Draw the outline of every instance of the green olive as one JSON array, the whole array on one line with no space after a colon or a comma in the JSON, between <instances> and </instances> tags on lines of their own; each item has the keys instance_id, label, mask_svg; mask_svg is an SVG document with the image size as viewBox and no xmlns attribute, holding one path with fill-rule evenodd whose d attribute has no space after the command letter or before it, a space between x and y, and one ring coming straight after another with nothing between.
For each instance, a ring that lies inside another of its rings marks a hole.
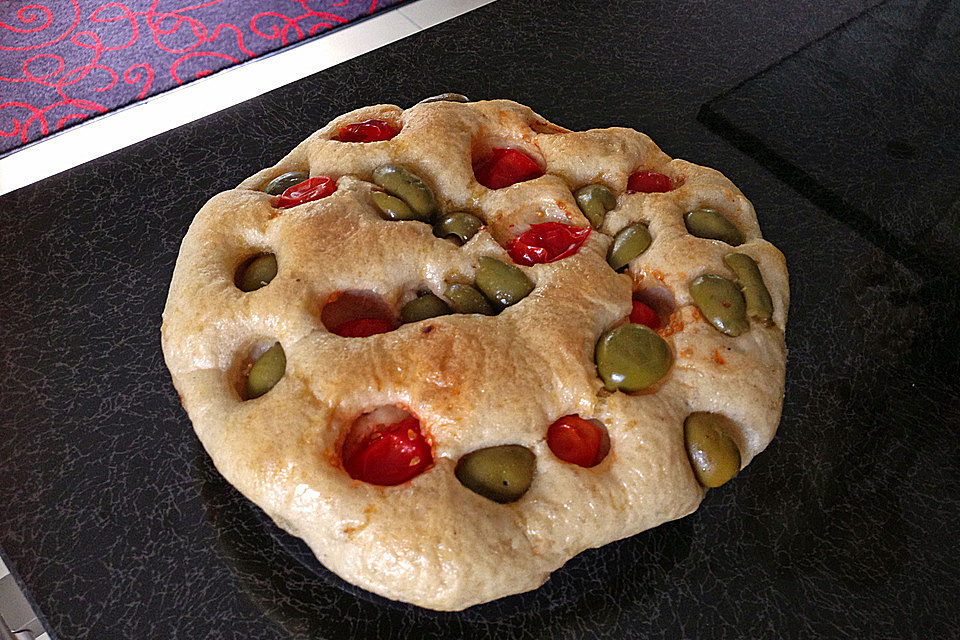
<instances>
[{"instance_id":1,"label":"green olive","mask_svg":"<svg viewBox=\"0 0 960 640\"><path fill-rule=\"evenodd\" d=\"M616 234L608 252L607 261L614 270L619 270L624 267L632 260L644 252L650 245L652 241L649 231L643 223L637 223L623 229Z\"/></svg>"},{"instance_id":2,"label":"green olive","mask_svg":"<svg viewBox=\"0 0 960 640\"><path fill-rule=\"evenodd\" d=\"M532 482L536 466L536 455L529 449L521 445L509 444L489 447L473 451L461 457L455 468L455 476L468 489L492 501L503 504L517 501L526 493Z\"/></svg>"},{"instance_id":3,"label":"green olive","mask_svg":"<svg viewBox=\"0 0 960 640\"><path fill-rule=\"evenodd\" d=\"M309 173L300 171L285 173L271 180L263 189L267 194L274 196L280 195L290 187L294 186L308 179Z\"/></svg>"},{"instance_id":4,"label":"green olive","mask_svg":"<svg viewBox=\"0 0 960 640\"><path fill-rule=\"evenodd\" d=\"M719 414L700 412L689 414L684 423L684 438L687 451L694 473L701 484L706 487L718 487L732 478L739 472L741 464L741 456L736 444L727 434L735 428L729 419Z\"/></svg>"},{"instance_id":5,"label":"green olive","mask_svg":"<svg viewBox=\"0 0 960 640\"><path fill-rule=\"evenodd\" d=\"M617 203L616 198L606 186L599 184L591 184L577 190L574 195L579 207L594 228L599 228L603 223L607 211L615 208Z\"/></svg>"},{"instance_id":6,"label":"green olive","mask_svg":"<svg viewBox=\"0 0 960 640\"><path fill-rule=\"evenodd\" d=\"M276 256L271 253L257 255L243 264L238 271L235 280L236 287L245 292L250 292L261 288L270 283L277 273L277 263Z\"/></svg>"},{"instance_id":7,"label":"green olive","mask_svg":"<svg viewBox=\"0 0 960 640\"><path fill-rule=\"evenodd\" d=\"M477 233L483 224L479 218L471 214L463 212L455 212L443 215L434 226L434 233L437 237L444 238L452 237L461 245L465 243Z\"/></svg>"},{"instance_id":8,"label":"green olive","mask_svg":"<svg viewBox=\"0 0 960 640\"><path fill-rule=\"evenodd\" d=\"M258 398L272 389L282 377L285 371L286 361L284 350L278 341L260 356L253 364L247 377L246 386L246 399Z\"/></svg>"},{"instance_id":9,"label":"green olive","mask_svg":"<svg viewBox=\"0 0 960 640\"><path fill-rule=\"evenodd\" d=\"M396 165L386 165L377 168L373 174L374 182L383 188L390 194L404 201L416 215L419 220L430 220L439 208L433 193L423 180L405 167Z\"/></svg>"},{"instance_id":10,"label":"green olive","mask_svg":"<svg viewBox=\"0 0 960 640\"><path fill-rule=\"evenodd\" d=\"M690 234L702 238L719 240L733 246L741 245L744 241L743 234L736 226L720 213L714 210L706 208L700 208L684 214L684 222Z\"/></svg>"},{"instance_id":11,"label":"green olive","mask_svg":"<svg viewBox=\"0 0 960 640\"><path fill-rule=\"evenodd\" d=\"M727 279L715 274L708 274L697 277L690 285L689 290L696 305L704 317L716 328L723 333L735 337L750 329L749 328L744 297L737 285Z\"/></svg>"},{"instance_id":12,"label":"green olive","mask_svg":"<svg viewBox=\"0 0 960 640\"><path fill-rule=\"evenodd\" d=\"M407 303L401 308L400 315L402 323L411 323L430 318L445 315L452 313L451 309L447 303L437 296L431 293L425 293Z\"/></svg>"},{"instance_id":13,"label":"green olive","mask_svg":"<svg viewBox=\"0 0 960 640\"><path fill-rule=\"evenodd\" d=\"M456 313L467 314L472 314L495 315L496 311L481 291L472 285L458 283L454 283L447 286L444 294L449 301L451 306Z\"/></svg>"},{"instance_id":14,"label":"green olive","mask_svg":"<svg viewBox=\"0 0 960 640\"><path fill-rule=\"evenodd\" d=\"M772 325L773 303L756 262L751 257L741 253L729 253L724 258L725 264L736 273L745 299L747 316L767 326Z\"/></svg>"},{"instance_id":15,"label":"green olive","mask_svg":"<svg viewBox=\"0 0 960 640\"><path fill-rule=\"evenodd\" d=\"M486 297L502 309L515 304L528 295L534 288L534 284L525 273L516 267L490 257L484 257L480 259L475 279L476 285Z\"/></svg>"},{"instance_id":16,"label":"green olive","mask_svg":"<svg viewBox=\"0 0 960 640\"><path fill-rule=\"evenodd\" d=\"M449 101L450 102L466 103L470 102L469 98L461 94L448 92L426 98L417 103L418 104Z\"/></svg>"},{"instance_id":17,"label":"green olive","mask_svg":"<svg viewBox=\"0 0 960 640\"><path fill-rule=\"evenodd\" d=\"M380 191L373 191L370 196L379 210L382 218L395 221L416 220L423 219L412 211L403 200Z\"/></svg>"},{"instance_id":18,"label":"green olive","mask_svg":"<svg viewBox=\"0 0 960 640\"><path fill-rule=\"evenodd\" d=\"M646 326L635 324L626 324L608 331L602 335L596 347L595 358L599 373L607 389L629 392L639 391L654 384L662 378L670 368L673 358L669 346L660 336Z\"/></svg>"}]
</instances>

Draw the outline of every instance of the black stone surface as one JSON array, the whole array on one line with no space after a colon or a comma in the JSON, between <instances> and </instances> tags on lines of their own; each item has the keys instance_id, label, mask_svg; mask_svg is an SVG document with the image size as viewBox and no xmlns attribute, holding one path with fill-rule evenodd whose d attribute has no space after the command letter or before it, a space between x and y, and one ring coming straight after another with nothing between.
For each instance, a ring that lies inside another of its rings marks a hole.
<instances>
[{"instance_id":1,"label":"black stone surface","mask_svg":"<svg viewBox=\"0 0 960 640\"><path fill-rule=\"evenodd\" d=\"M956 638L960 480L957 273L914 252L895 257L790 188L695 120L701 105L859 13L869 2L743 3L718 1L525 3L502 0L470 14L277 91L0 198L0 547L58 638L423 638ZM710 493L695 515L576 557L540 590L455 614L441 614L387 602L343 584L314 563L220 478L194 437L164 368L159 345L160 315L180 239L204 200L274 161L316 128L343 111L381 100L404 105L448 89L478 98L510 96L570 129L624 125L647 131L669 154L721 169L754 201L765 235L787 255L792 290L786 399L780 432L770 447L732 483ZM820 140L827 155L833 140Z\"/></svg>"},{"instance_id":2,"label":"black stone surface","mask_svg":"<svg viewBox=\"0 0 960 640\"><path fill-rule=\"evenodd\" d=\"M956 0L890 0L872 9L709 103L699 117L810 199L857 230L893 256L911 263L913 253L935 254L934 260L960 270L960 131L960 3Z\"/></svg>"}]
</instances>

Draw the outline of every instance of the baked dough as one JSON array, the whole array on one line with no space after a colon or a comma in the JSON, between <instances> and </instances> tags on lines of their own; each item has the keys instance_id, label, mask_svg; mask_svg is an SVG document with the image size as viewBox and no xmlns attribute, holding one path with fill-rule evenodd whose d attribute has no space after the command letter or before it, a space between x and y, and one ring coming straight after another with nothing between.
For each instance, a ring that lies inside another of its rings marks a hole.
<instances>
[{"instance_id":1,"label":"baked dough","mask_svg":"<svg viewBox=\"0 0 960 640\"><path fill-rule=\"evenodd\" d=\"M321 563L345 579L379 595L433 609L456 610L537 587L574 555L691 513L704 497L684 447L683 422L692 411L719 412L732 419L743 466L768 445L777 428L783 397L788 286L784 257L762 238L753 207L735 186L717 171L666 156L646 135L624 127L570 132L511 100L472 102L425 102L407 109L381 104L346 113L312 135L279 162L213 198L199 211L183 241L163 314L162 347L175 387L202 443L222 475L287 531L305 540ZM372 290L396 309L420 288L440 294L447 280L472 276L482 255L511 262L504 247L531 224L552 221L587 227L571 190L601 182L617 195L617 205L574 256L522 269L537 286L528 297L495 316L447 315L364 338L345 338L326 331L319 310L333 293L349 290ZM699 206L721 210L746 236L738 250L756 260L773 300L773 326L758 325L736 338L722 334L704 320L691 300L688 283L705 272L734 277L722 260L730 246L688 234L682 214ZM674 365L654 391L632 395L605 390L594 363L594 349L600 335L629 316L632 291L653 285L672 293L676 306L661 333L674 355ZM435 465L410 481L387 488L352 479L343 469L338 452L346 430L357 416L385 404L408 407L432 437ZM486 224L464 247L434 236L428 224L383 220L371 200L373 170L384 164L405 164L435 192L441 211L469 211ZM499 504L468 490L454 476L458 458L476 449L507 443L523 444L536 454L536 472L530 490L515 503ZM601 421L610 433L610 454L589 469L558 460L546 444L546 426L569 413ZM545 166L546 175L495 191L474 179L472 161L496 146L517 148ZM261 189L275 176L297 170L337 178L336 193L284 211ZM244 402L237 383L251 359L278 340L287 357L285 375L269 393ZM614 233L636 221L647 222L653 243L620 274L609 267L605 258ZM246 294L234 285L235 271L251 254L275 252L280 270L269 286ZM341 126L369 119L385 120L403 129L391 141L347 144L333 139ZM679 187L664 193L625 193L628 176L639 168L663 172Z\"/></svg>"}]
</instances>

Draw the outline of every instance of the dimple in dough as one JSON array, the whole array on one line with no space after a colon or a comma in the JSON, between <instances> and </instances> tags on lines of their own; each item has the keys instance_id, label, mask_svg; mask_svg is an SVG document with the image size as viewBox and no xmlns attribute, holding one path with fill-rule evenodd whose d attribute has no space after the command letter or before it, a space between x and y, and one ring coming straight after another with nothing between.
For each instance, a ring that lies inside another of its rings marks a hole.
<instances>
[{"instance_id":1,"label":"dimple in dough","mask_svg":"<svg viewBox=\"0 0 960 640\"><path fill-rule=\"evenodd\" d=\"M197 434L221 474L290 533L303 538L323 564L348 581L388 598L440 610L455 610L539 587L554 570L579 553L692 513L703 497L685 452L682 422L691 411L721 412L733 420L744 466L771 441L778 424L783 396L788 285L784 256L762 238L754 210L737 188L717 171L666 156L647 136L626 127L570 132L517 103L499 100L471 103L433 102L410 107L372 106L342 115L301 143L279 162L213 198L199 211L183 240L163 316L162 342L165 359ZM449 278L471 278L482 255L510 261L503 247L532 224L551 221L588 227L571 192L590 183L604 183L617 197L617 205L575 256L522 269L537 286L529 296L496 316L451 315L402 326L394 331L365 338L341 338L324 329L319 310L333 292L371 290L396 308L419 289L441 294ZM774 302L773 327L756 324L736 339L721 334L704 320L689 297L688 282L705 272L735 278L722 261L730 246L687 234L682 215L698 206L718 209L744 232L745 243L735 249L756 259ZM626 320L633 290L658 286L671 294L677 306L660 332L672 350L675 364L653 392L632 395L604 390L594 363L594 347L602 332ZM434 443L435 465L403 485L382 488L351 479L340 465L338 447L352 420L368 410L393 403L413 411ZM373 170L384 164L404 164L431 186L443 212L468 211L483 219L485 227L464 246L434 236L428 224L381 220L371 200ZM532 488L515 504L497 504L461 486L453 472L458 457L481 447L520 443L537 454ZM587 469L556 459L545 442L547 425L569 413L601 421L610 432L611 452L598 466ZM546 168L544 176L494 191L476 183L472 159L504 145L522 150ZM276 209L262 186L287 170L335 177L334 195L289 209ZM287 360L285 375L268 394L246 402L238 392L243 366L273 341L282 343ZM654 243L622 273L613 272L604 259L613 234L638 220L648 224ZM277 254L278 274L268 286L246 294L233 285L236 269L252 255L268 251ZM386 120L402 128L394 139L374 143L344 143L332 139L342 125L373 118ZM666 193L625 194L628 176L637 169L665 172L678 187Z\"/></svg>"}]
</instances>

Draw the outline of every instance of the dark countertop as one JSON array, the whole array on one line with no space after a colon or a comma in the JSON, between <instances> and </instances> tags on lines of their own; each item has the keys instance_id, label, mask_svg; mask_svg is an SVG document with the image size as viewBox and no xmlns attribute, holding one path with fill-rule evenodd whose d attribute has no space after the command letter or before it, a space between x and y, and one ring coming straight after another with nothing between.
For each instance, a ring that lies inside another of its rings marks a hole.
<instances>
[{"instance_id":1,"label":"dark countertop","mask_svg":"<svg viewBox=\"0 0 960 640\"><path fill-rule=\"evenodd\" d=\"M869 233L869 221L816 205L779 180L766 155L756 161L696 120L702 105L858 14L873 2L740 3L728 1L500 2L245 103L0 198L0 519L0 548L57 638L338 638L355 637L678 638L940 638L952 634L957 608L960 478L957 272L912 244L895 256ZM204 200L273 162L319 126L346 110L378 101L405 105L448 89L478 98L509 97L572 129L625 125L645 131L669 154L723 170L755 204L765 236L785 253L792 278L786 401L778 438L733 483L710 493L696 514L579 556L538 591L451 615L397 605L352 589L302 558L301 550L219 477L194 436L164 367L159 341L160 316L180 240ZM817 141L825 158L833 157L830 137Z\"/></svg>"}]
</instances>

